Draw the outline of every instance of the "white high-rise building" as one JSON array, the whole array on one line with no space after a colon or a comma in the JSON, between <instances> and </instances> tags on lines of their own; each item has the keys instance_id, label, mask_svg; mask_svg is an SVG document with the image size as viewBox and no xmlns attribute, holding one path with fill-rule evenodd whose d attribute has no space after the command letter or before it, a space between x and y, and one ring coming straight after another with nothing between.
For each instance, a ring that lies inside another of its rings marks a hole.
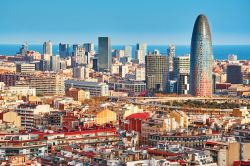
<instances>
[{"instance_id":1,"label":"white high-rise building","mask_svg":"<svg viewBox=\"0 0 250 166\"><path fill-rule=\"evenodd\" d=\"M174 62L173 65L174 67L173 70L174 68L173 73L173 79L176 80L178 79L179 74L188 73L190 72L190 55L188 54L184 56L180 56L174 57L173 62Z\"/></svg>"},{"instance_id":2,"label":"white high-rise building","mask_svg":"<svg viewBox=\"0 0 250 166\"><path fill-rule=\"evenodd\" d=\"M174 64L175 50L175 46L173 45L169 45L168 49L167 50L167 57L168 73L168 78L166 79L171 80L173 79L173 77Z\"/></svg>"},{"instance_id":3,"label":"white high-rise building","mask_svg":"<svg viewBox=\"0 0 250 166\"><path fill-rule=\"evenodd\" d=\"M145 51L143 50L136 50L135 55L135 62L139 64L145 63Z\"/></svg>"},{"instance_id":4,"label":"white high-rise building","mask_svg":"<svg viewBox=\"0 0 250 166\"><path fill-rule=\"evenodd\" d=\"M143 67L139 67L135 69L135 79L138 81L144 81L145 79L145 68Z\"/></svg>"},{"instance_id":5,"label":"white high-rise building","mask_svg":"<svg viewBox=\"0 0 250 166\"><path fill-rule=\"evenodd\" d=\"M145 63L145 57L147 54L147 44L145 43L138 43L140 44L136 44L135 60L135 61L140 64L141 63Z\"/></svg>"},{"instance_id":6,"label":"white high-rise building","mask_svg":"<svg viewBox=\"0 0 250 166\"><path fill-rule=\"evenodd\" d=\"M60 55L55 55L51 56L50 64L51 70L51 71L58 72L60 71Z\"/></svg>"},{"instance_id":7,"label":"white high-rise building","mask_svg":"<svg viewBox=\"0 0 250 166\"><path fill-rule=\"evenodd\" d=\"M122 65L120 66L119 67L119 73L120 77L125 78L126 74L128 74L129 70L127 65Z\"/></svg>"},{"instance_id":8,"label":"white high-rise building","mask_svg":"<svg viewBox=\"0 0 250 166\"><path fill-rule=\"evenodd\" d=\"M43 54L47 54L51 56L52 55L53 55L52 47L52 43L49 39L49 41L44 42L43 47Z\"/></svg>"},{"instance_id":9,"label":"white high-rise building","mask_svg":"<svg viewBox=\"0 0 250 166\"><path fill-rule=\"evenodd\" d=\"M85 48L79 46L75 46L72 59L72 67L75 67L79 65L87 64L87 59L85 53Z\"/></svg>"},{"instance_id":10,"label":"white high-rise building","mask_svg":"<svg viewBox=\"0 0 250 166\"><path fill-rule=\"evenodd\" d=\"M132 58L132 46L125 46L124 49L124 56Z\"/></svg>"}]
</instances>

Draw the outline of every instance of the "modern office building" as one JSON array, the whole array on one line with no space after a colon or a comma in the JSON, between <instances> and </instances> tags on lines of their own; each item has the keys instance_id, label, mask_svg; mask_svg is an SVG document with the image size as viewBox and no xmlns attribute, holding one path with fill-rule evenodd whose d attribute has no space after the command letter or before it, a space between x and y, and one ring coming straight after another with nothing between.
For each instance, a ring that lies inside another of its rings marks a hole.
<instances>
[{"instance_id":1,"label":"modern office building","mask_svg":"<svg viewBox=\"0 0 250 166\"><path fill-rule=\"evenodd\" d=\"M145 57L147 54L147 44L145 43L139 43L137 44L136 45L135 60L135 62L139 64L144 63L145 63Z\"/></svg>"},{"instance_id":2,"label":"modern office building","mask_svg":"<svg viewBox=\"0 0 250 166\"><path fill-rule=\"evenodd\" d=\"M77 47L76 45L73 52L73 56L71 58L72 67L75 67L81 65L87 64L87 59L85 53L85 48L77 45Z\"/></svg>"},{"instance_id":3,"label":"modern office building","mask_svg":"<svg viewBox=\"0 0 250 166\"><path fill-rule=\"evenodd\" d=\"M35 71L36 64L35 66L35 64L27 63L17 63L16 66L16 72L19 73L34 73Z\"/></svg>"},{"instance_id":4,"label":"modern office building","mask_svg":"<svg viewBox=\"0 0 250 166\"><path fill-rule=\"evenodd\" d=\"M236 84L242 84L243 82L243 75L241 69L242 68L241 65L235 64L231 64L227 66L227 83Z\"/></svg>"},{"instance_id":5,"label":"modern office building","mask_svg":"<svg viewBox=\"0 0 250 166\"><path fill-rule=\"evenodd\" d=\"M109 86L105 83L92 82L86 81L70 80L65 80L65 88L66 92L69 88L74 88L81 89L87 91L91 92L90 93L90 96L108 96L109 94Z\"/></svg>"},{"instance_id":6,"label":"modern office building","mask_svg":"<svg viewBox=\"0 0 250 166\"><path fill-rule=\"evenodd\" d=\"M167 51L167 57L168 55L167 59L168 73L168 80L173 80L173 76L174 64L175 50L175 46L173 45L169 45Z\"/></svg>"},{"instance_id":7,"label":"modern office building","mask_svg":"<svg viewBox=\"0 0 250 166\"><path fill-rule=\"evenodd\" d=\"M184 55L186 56L178 56L173 58L173 80L177 80L179 75L179 74L184 73L190 73L190 56L188 55Z\"/></svg>"},{"instance_id":8,"label":"modern office building","mask_svg":"<svg viewBox=\"0 0 250 166\"><path fill-rule=\"evenodd\" d=\"M73 44L73 52L75 52L78 47L82 47L81 46L80 44Z\"/></svg>"},{"instance_id":9,"label":"modern office building","mask_svg":"<svg viewBox=\"0 0 250 166\"><path fill-rule=\"evenodd\" d=\"M89 52L94 51L94 44L92 43L84 43L83 47L84 47L86 52Z\"/></svg>"},{"instance_id":10,"label":"modern office building","mask_svg":"<svg viewBox=\"0 0 250 166\"><path fill-rule=\"evenodd\" d=\"M147 54L147 44L145 43L137 43L136 46L136 50L143 50L144 53L143 54L145 57Z\"/></svg>"},{"instance_id":11,"label":"modern office building","mask_svg":"<svg viewBox=\"0 0 250 166\"><path fill-rule=\"evenodd\" d=\"M41 61L40 59L39 66L39 70L42 71L48 71L49 69L49 65L47 60L42 59Z\"/></svg>"},{"instance_id":12,"label":"modern office building","mask_svg":"<svg viewBox=\"0 0 250 166\"><path fill-rule=\"evenodd\" d=\"M98 61L98 57L94 57L93 60L93 70L98 71L99 70Z\"/></svg>"},{"instance_id":13,"label":"modern office building","mask_svg":"<svg viewBox=\"0 0 250 166\"><path fill-rule=\"evenodd\" d=\"M126 45L128 46L124 46L124 56L132 58L132 46Z\"/></svg>"},{"instance_id":14,"label":"modern office building","mask_svg":"<svg viewBox=\"0 0 250 166\"><path fill-rule=\"evenodd\" d=\"M98 57L99 71L105 72L103 71L109 71L111 70L112 62L112 53L111 42L111 38L107 37L99 37L98 40L98 49L99 53Z\"/></svg>"},{"instance_id":15,"label":"modern office building","mask_svg":"<svg viewBox=\"0 0 250 166\"><path fill-rule=\"evenodd\" d=\"M59 53L60 57L64 58L68 56L70 56L70 45L69 44L65 44L59 43Z\"/></svg>"},{"instance_id":16,"label":"modern office building","mask_svg":"<svg viewBox=\"0 0 250 166\"><path fill-rule=\"evenodd\" d=\"M177 81L175 80L169 80L167 81L166 92L169 93L177 93Z\"/></svg>"},{"instance_id":17,"label":"modern office building","mask_svg":"<svg viewBox=\"0 0 250 166\"><path fill-rule=\"evenodd\" d=\"M51 71L58 72L60 71L60 55L55 55L51 56L50 64L51 70Z\"/></svg>"},{"instance_id":18,"label":"modern office building","mask_svg":"<svg viewBox=\"0 0 250 166\"><path fill-rule=\"evenodd\" d=\"M189 73L180 73L179 75L178 73L177 86L177 93L180 94L189 94L189 80L190 82L189 77Z\"/></svg>"},{"instance_id":19,"label":"modern office building","mask_svg":"<svg viewBox=\"0 0 250 166\"><path fill-rule=\"evenodd\" d=\"M167 78L167 60L166 56L158 55L147 55L146 58L145 70L146 76L147 89L155 91L165 91L167 81L166 76Z\"/></svg>"},{"instance_id":20,"label":"modern office building","mask_svg":"<svg viewBox=\"0 0 250 166\"><path fill-rule=\"evenodd\" d=\"M49 39L49 41L44 42L43 47L43 54L53 55L52 47L52 43Z\"/></svg>"},{"instance_id":21,"label":"modern office building","mask_svg":"<svg viewBox=\"0 0 250 166\"><path fill-rule=\"evenodd\" d=\"M135 53L135 61L134 62L138 64L144 64L145 62L145 51L143 50L136 50Z\"/></svg>"},{"instance_id":22,"label":"modern office building","mask_svg":"<svg viewBox=\"0 0 250 166\"><path fill-rule=\"evenodd\" d=\"M204 15L199 15L196 20L193 31L191 45L190 69L190 93L194 96L204 96L208 97L212 96L212 74L213 56L212 47L211 34L208 21L206 16Z\"/></svg>"}]
</instances>

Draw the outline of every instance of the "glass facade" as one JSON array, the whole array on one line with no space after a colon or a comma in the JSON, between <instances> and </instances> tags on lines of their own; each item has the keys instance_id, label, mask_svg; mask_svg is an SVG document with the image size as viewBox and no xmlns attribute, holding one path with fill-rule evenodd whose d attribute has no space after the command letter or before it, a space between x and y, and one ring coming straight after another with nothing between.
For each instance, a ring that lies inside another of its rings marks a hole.
<instances>
[{"instance_id":1,"label":"glass facade","mask_svg":"<svg viewBox=\"0 0 250 166\"><path fill-rule=\"evenodd\" d=\"M112 60L112 56L111 39L108 37L99 37L98 39L99 53L98 60L99 66L99 70L102 71L109 71L111 70Z\"/></svg>"},{"instance_id":2,"label":"glass facade","mask_svg":"<svg viewBox=\"0 0 250 166\"><path fill-rule=\"evenodd\" d=\"M212 76L213 56L212 47L211 34L208 22L207 17L203 15L199 15L195 23L192 36L191 47L190 69L190 93L194 96L199 96L208 97L212 96Z\"/></svg>"}]
</instances>

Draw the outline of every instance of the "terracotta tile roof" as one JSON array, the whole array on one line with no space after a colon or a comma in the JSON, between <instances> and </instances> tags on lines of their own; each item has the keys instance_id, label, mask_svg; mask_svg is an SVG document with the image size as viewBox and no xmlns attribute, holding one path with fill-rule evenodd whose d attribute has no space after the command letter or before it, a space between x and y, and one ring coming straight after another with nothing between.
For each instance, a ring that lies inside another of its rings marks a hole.
<instances>
[{"instance_id":1,"label":"terracotta tile roof","mask_svg":"<svg viewBox=\"0 0 250 166\"><path fill-rule=\"evenodd\" d=\"M135 113L130 115L126 117L127 121L129 119L140 119L145 120L149 118L150 114L146 112L142 112L144 113Z\"/></svg>"}]
</instances>

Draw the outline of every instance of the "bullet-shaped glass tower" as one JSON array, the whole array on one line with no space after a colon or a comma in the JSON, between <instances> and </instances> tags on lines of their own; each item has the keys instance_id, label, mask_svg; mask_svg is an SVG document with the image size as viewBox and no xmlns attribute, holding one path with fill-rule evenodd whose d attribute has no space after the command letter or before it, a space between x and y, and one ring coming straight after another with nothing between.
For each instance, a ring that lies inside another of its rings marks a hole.
<instances>
[{"instance_id":1,"label":"bullet-shaped glass tower","mask_svg":"<svg viewBox=\"0 0 250 166\"><path fill-rule=\"evenodd\" d=\"M206 16L204 15L199 15L196 20L194 25L191 44L190 70L190 93L194 96L199 96L208 97L212 96L212 76L213 56L212 47L211 34L208 21Z\"/></svg>"}]
</instances>

